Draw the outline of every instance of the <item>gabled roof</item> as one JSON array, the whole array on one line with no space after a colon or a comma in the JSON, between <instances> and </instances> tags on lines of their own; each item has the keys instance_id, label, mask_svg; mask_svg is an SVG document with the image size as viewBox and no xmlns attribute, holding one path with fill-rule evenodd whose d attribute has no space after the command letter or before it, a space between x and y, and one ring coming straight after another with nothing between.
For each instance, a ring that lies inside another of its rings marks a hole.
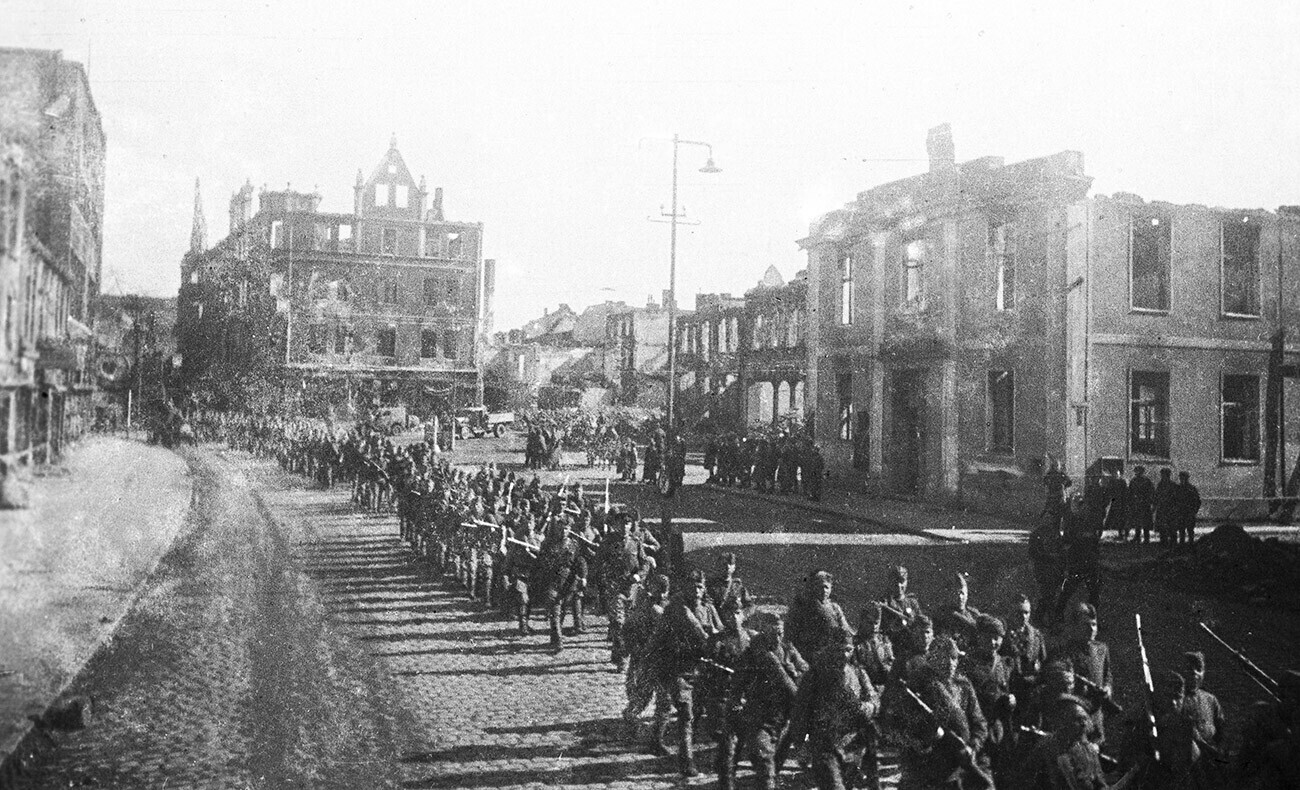
<instances>
[{"instance_id":1,"label":"gabled roof","mask_svg":"<svg viewBox=\"0 0 1300 790\"><path fill-rule=\"evenodd\" d=\"M371 185L381 180L386 182L395 183L405 182L414 185L415 181L396 146L396 140L394 135L390 140L390 147L373 170L366 184Z\"/></svg>"}]
</instances>

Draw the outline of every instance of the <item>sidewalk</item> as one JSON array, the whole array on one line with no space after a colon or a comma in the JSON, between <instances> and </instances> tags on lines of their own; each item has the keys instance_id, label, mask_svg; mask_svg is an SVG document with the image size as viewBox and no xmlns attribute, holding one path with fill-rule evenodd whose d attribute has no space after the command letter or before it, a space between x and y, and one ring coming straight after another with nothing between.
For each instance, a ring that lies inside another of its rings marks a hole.
<instances>
[{"instance_id":1,"label":"sidewalk","mask_svg":"<svg viewBox=\"0 0 1300 790\"><path fill-rule=\"evenodd\" d=\"M702 487L715 492L764 500L821 514L851 519L878 527L940 541L963 542L1017 543L1027 540L1029 528L1024 524L985 514L959 511L944 507L875 496L827 486L820 501L816 503L798 494L782 495L763 493L756 490L722 486L706 483Z\"/></svg>"},{"instance_id":2,"label":"sidewalk","mask_svg":"<svg viewBox=\"0 0 1300 790\"><path fill-rule=\"evenodd\" d=\"M31 481L31 508L0 512L0 767L0 784L28 745L22 742L31 726L30 715L42 714L106 640L133 603L138 591L176 536L189 510L192 488L186 461L168 450L118 438L93 437L74 447L62 465Z\"/></svg>"}]
</instances>

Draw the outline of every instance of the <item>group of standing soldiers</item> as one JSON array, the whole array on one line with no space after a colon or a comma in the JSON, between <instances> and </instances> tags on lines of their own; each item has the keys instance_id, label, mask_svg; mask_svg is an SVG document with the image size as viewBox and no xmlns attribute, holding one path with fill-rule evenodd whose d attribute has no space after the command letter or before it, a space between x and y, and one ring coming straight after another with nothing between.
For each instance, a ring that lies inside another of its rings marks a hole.
<instances>
[{"instance_id":1,"label":"group of standing soldiers","mask_svg":"<svg viewBox=\"0 0 1300 790\"><path fill-rule=\"evenodd\" d=\"M1150 543L1153 530L1162 545L1192 544L1195 539L1195 526L1202 502L1198 488L1190 482L1190 472L1178 472L1178 482L1174 482L1171 468L1161 468L1157 482L1147 476L1145 466L1134 465L1132 477L1126 480L1117 468L1098 462L1088 472L1084 490L1072 494L1082 496L1087 511L1100 519L1097 527L1100 532L1112 531L1117 542ZM1053 460L1043 480L1046 492L1045 513L1060 515L1073 482Z\"/></svg>"},{"instance_id":2,"label":"group of standing soldiers","mask_svg":"<svg viewBox=\"0 0 1300 790\"><path fill-rule=\"evenodd\" d=\"M778 436L742 436L732 433L709 437L705 447L703 465L709 473L709 482L725 486L752 487L763 492L786 494L801 493L815 501L820 500L826 469L821 451L806 434L783 433Z\"/></svg>"}]
</instances>

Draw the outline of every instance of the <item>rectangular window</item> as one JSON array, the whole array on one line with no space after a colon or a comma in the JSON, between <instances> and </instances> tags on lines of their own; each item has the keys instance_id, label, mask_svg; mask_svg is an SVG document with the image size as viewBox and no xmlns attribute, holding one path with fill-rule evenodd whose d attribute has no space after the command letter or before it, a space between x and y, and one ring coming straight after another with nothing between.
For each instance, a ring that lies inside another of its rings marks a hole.
<instances>
[{"instance_id":1,"label":"rectangular window","mask_svg":"<svg viewBox=\"0 0 1300 790\"><path fill-rule=\"evenodd\" d=\"M374 191L374 203L376 207L386 207L390 204L389 195L389 185L385 184L375 184Z\"/></svg>"},{"instance_id":2,"label":"rectangular window","mask_svg":"<svg viewBox=\"0 0 1300 790\"><path fill-rule=\"evenodd\" d=\"M283 226L283 221L276 220L271 223L270 233L271 231L270 244L273 249L279 249L284 247L286 237Z\"/></svg>"},{"instance_id":3,"label":"rectangular window","mask_svg":"<svg viewBox=\"0 0 1300 790\"><path fill-rule=\"evenodd\" d=\"M459 354L459 332L450 330L443 332L443 354L447 359L454 360L458 358Z\"/></svg>"},{"instance_id":4,"label":"rectangular window","mask_svg":"<svg viewBox=\"0 0 1300 790\"><path fill-rule=\"evenodd\" d=\"M431 228L426 228L424 231L425 236L424 247L424 257L436 257L441 254L442 242L442 235Z\"/></svg>"},{"instance_id":5,"label":"rectangular window","mask_svg":"<svg viewBox=\"0 0 1300 790\"><path fill-rule=\"evenodd\" d=\"M378 330L376 338L376 350L378 355L388 357L392 357L396 356L396 329L391 327Z\"/></svg>"},{"instance_id":6,"label":"rectangular window","mask_svg":"<svg viewBox=\"0 0 1300 790\"><path fill-rule=\"evenodd\" d=\"M1260 235L1260 225L1248 217L1244 216L1239 218L1224 219L1221 225L1221 245L1222 261L1221 276L1222 298L1222 312L1227 315L1257 317L1260 313L1259 276L1258 254Z\"/></svg>"},{"instance_id":7,"label":"rectangular window","mask_svg":"<svg viewBox=\"0 0 1300 790\"><path fill-rule=\"evenodd\" d=\"M378 299L381 304L396 304L399 300L399 284L396 279L389 277L384 277L377 280Z\"/></svg>"},{"instance_id":8,"label":"rectangular window","mask_svg":"<svg viewBox=\"0 0 1300 790\"><path fill-rule=\"evenodd\" d=\"M990 452L1008 454L1014 452L1014 372L1007 370L993 370L988 372L988 447Z\"/></svg>"},{"instance_id":9,"label":"rectangular window","mask_svg":"<svg viewBox=\"0 0 1300 790\"><path fill-rule=\"evenodd\" d=\"M853 270L853 258L851 254L845 252L841 257L839 263L840 287L840 306L839 321L841 325L851 325L853 321L854 305Z\"/></svg>"},{"instance_id":10,"label":"rectangular window","mask_svg":"<svg viewBox=\"0 0 1300 790\"><path fill-rule=\"evenodd\" d=\"M424 329L421 333L421 358L426 359L436 358L437 354L437 334L436 330L430 329Z\"/></svg>"},{"instance_id":11,"label":"rectangular window","mask_svg":"<svg viewBox=\"0 0 1300 790\"><path fill-rule=\"evenodd\" d=\"M1252 375L1225 374L1222 379L1221 390L1221 426L1222 458L1226 461L1258 461L1260 454L1259 429L1259 377Z\"/></svg>"},{"instance_id":12,"label":"rectangular window","mask_svg":"<svg viewBox=\"0 0 1300 790\"><path fill-rule=\"evenodd\" d=\"M445 303L452 306L458 305L461 298L461 278L459 274L447 274L444 280L445 296Z\"/></svg>"},{"instance_id":13,"label":"rectangular window","mask_svg":"<svg viewBox=\"0 0 1300 790\"><path fill-rule=\"evenodd\" d=\"M461 234L457 233L448 234L448 257L457 258L461 257L463 246Z\"/></svg>"},{"instance_id":14,"label":"rectangular window","mask_svg":"<svg viewBox=\"0 0 1300 790\"><path fill-rule=\"evenodd\" d=\"M925 242L921 240L915 240L903 245L903 270L904 280L903 285L904 307L916 309L923 309L925 305L924 274L925 254Z\"/></svg>"},{"instance_id":15,"label":"rectangular window","mask_svg":"<svg viewBox=\"0 0 1300 790\"><path fill-rule=\"evenodd\" d=\"M426 305L434 305L438 303L440 294L440 278L434 277L429 277L424 279L423 283L424 299Z\"/></svg>"},{"instance_id":16,"label":"rectangular window","mask_svg":"<svg viewBox=\"0 0 1300 790\"><path fill-rule=\"evenodd\" d=\"M408 186L404 184L395 185L395 205L400 208L406 208L408 204Z\"/></svg>"},{"instance_id":17,"label":"rectangular window","mask_svg":"<svg viewBox=\"0 0 1300 790\"><path fill-rule=\"evenodd\" d=\"M854 437L854 407L852 395L852 373L840 373L837 378L837 391L839 403L839 436L841 440L851 441Z\"/></svg>"},{"instance_id":18,"label":"rectangular window","mask_svg":"<svg viewBox=\"0 0 1300 790\"><path fill-rule=\"evenodd\" d=\"M1014 309L1015 303L1015 256L1013 226L1007 223L994 223L989 226L988 245L995 272L995 310L1006 311Z\"/></svg>"},{"instance_id":19,"label":"rectangular window","mask_svg":"<svg viewBox=\"0 0 1300 790\"><path fill-rule=\"evenodd\" d=\"M325 353L327 341L326 330L326 325L315 323L308 326L308 332L307 343L309 352L315 354L321 354Z\"/></svg>"},{"instance_id":20,"label":"rectangular window","mask_svg":"<svg viewBox=\"0 0 1300 790\"><path fill-rule=\"evenodd\" d=\"M1132 371L1130 381L1130 453L1162 458L1169 458L1169 372Z\"/></svg>"},{"instance_id":21,"label":"rectangular window","mask_svg":"<svg viewBox=\"0 0 1300 790\"><path fill-rule=\"evenodd\" d=\"M352 225L348 224L342 224L338 226L338 238L340 242L350 241L352 238Z\"/></svg>"},{"instance_id":22,"label":"rectangular window","mask_svg":"<svg viewBox=\"0 0 1300 790\"><path fill-rule=\"evenodd\" d=\"M334 345L334 352L337 354L346 354L348 350L348 341L349 331L341 325L335 326Z\"/></svg>"},{"instance_id":23,"label":"rectangular window","mask_svg":"<svg viewBox=\"0 0 1300 790\"><path fill-rule=\"evenodd\" d=\"M1170 306L1169 288L1171 247L1171 221L1166 217L1151 215L1140 215L1133 218L1130 224L1130 252L1131 308L1137 310L1168 311Z\"/></svg>"},{"instance_id":24,"label":"rectangular window","mask_svg":"<svg viewBox=\"0 0 1300 790\"><path fill-rule=\"evenodd\" d=\"M397 230L394 228L385 228L382 232L382 243L381 250L382 254L393 255L397 255Z\"/></svg>"}]
</instances>

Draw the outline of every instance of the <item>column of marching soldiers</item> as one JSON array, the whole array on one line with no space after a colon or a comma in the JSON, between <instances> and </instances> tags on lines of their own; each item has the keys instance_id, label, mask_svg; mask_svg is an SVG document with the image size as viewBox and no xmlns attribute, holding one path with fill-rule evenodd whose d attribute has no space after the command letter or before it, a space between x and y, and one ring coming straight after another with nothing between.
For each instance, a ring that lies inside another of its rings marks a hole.
<instances>
[{"instance_id":1,"label":"column of marching soldiers","mask_svg":"<svg viewBox=\"0 0 1300 790\"><path fill-rule=\"evenodd\" d=\"M966 575L950 578L950 596L929 615L908 588L908 569L895 565L880 595L860 608L855 628L832 595L834 579L822 570L806 575L785 615L758 606L737 573L734 554L720 555L713 573L685 569L672 581L656 560L660 543L632 509L610 505L608 495L562 484L554 490L489 466L473 473L453 468L422 443L398 447L382 435L360 430L343 437L280 420L223 415L201 424L205 438L277 460L285 469L309 476L325 487L347 484L358 507L398 515L402 540L473 600L499 608L528 636L535 611L545 612L551 647L559 653L565 635L585 632L584 606L599 604L607 619L613 669L625 673L627 739L636 742L646 708L654 709L647 747L652 754L670 755L669 733L674 731L679 771L695 777L697 732L716 743L714 767L721 788L734 788L739 761L749 759L759 788L774 788L787 762L806 768L819 788L879 787L883 756L897 762L900 788L1048 788L1055 790L1118 788L1300 788L1300 672L1287 671L1275 679L1223 642L1271 701L1255 706L1236 755L1226 752L1226 724L1217 698L1203 687L1205 655L1190 651L1179 669L1152 672L1138 628L1147 696L1143 711L1126 713L1114 700L1109 647L1097 638L1096 608L1080 602L1049 637L1027 595L1005 621L970 607Z\"/></svg>"}]
</instances>

